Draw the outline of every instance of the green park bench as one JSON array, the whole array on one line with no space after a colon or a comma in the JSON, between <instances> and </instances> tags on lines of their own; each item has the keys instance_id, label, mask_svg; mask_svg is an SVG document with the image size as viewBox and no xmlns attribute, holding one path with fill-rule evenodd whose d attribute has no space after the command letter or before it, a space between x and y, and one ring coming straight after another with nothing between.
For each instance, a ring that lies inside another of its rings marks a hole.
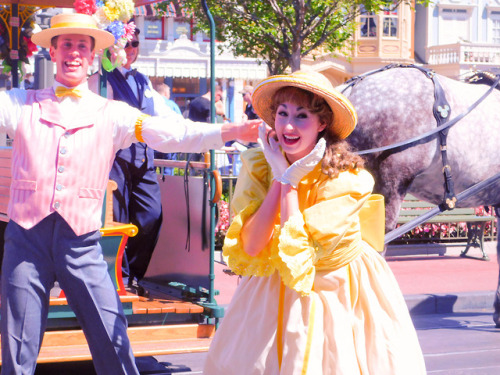
<instances>
[{"instance_id":1,"label":"green park bench","mask_svg":"<svg viewBox=\"0 0 500 375\"><path fill-rule=\"evenodd\" d=\"M490 260L484 249L485 228L488 222L495 226L495 216L489 215L482 216L476 215L475 208L455 208L455 209L443 212L427 220L423 225L427 223L440 224L457 224L457 236L451 236L443 239L448 240L453 240L463 238L466 242L466 246L460 255L465 257L472 247L479 248L482 254L482 260ZM396 224L405 224L433 209L437 206L431 203L419 200L408 193L403 200L398 219ZM461 237L461 230L458 223L466 223L466 235Z\"/></svg>"}]
</instances>

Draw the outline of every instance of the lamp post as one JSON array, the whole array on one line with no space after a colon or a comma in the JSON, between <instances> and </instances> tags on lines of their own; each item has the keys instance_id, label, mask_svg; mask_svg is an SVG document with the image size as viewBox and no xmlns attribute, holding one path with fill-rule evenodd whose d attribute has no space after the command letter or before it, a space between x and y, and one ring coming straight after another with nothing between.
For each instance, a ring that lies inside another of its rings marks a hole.
<instances>
[{"instance_id":1,"label":"lamp post","mask_svg":"<svg viewBox=\"0 0 500 375\"><path fill-rule=\"evenodd\" d=\"M50 58L49 52L43 47L35 56L34 71L34 89L41 89L46 88L52 86L54 79L54 65ZM43 29L48 28L52 14L47 14L42 12L36 16L38 25Z\"/></svg>"}]
</instances>

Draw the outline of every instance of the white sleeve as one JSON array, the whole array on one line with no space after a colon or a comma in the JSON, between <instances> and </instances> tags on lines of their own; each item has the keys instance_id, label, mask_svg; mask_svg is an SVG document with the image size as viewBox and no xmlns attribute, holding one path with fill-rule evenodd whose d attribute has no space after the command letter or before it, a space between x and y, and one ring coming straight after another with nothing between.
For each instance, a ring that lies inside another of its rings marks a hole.
<instances>
[{"instance_id":1,"label":"white sleeve","mask_svg":"<svg viewBox=\"0 0 500 375\"><path fill-rule=\"evenodd\" d=\"M115 121L115 125L114 144L116 149L127 148L134 142L143 141L149 146L154 149L165 153L180 152L203 152L213 149L217 149L223 146L220 124L213 124L193 122L172 111L165 115L161 116L147 117L141 122L140 120L144 115L138 110L122 102L114 101L111 107L113 111L113 117Z\"/></svg>"},{"instance_id":2,"label":"white sleeve","mask_svg":"<svg viewBox=\"0 0 500 375\"><path fill-rule=\"evenodd\" d=\"M185 118L171 110L170 115L150 117L144 120L141 133L144 140L151 148L165 153L180 152L204 152L213 149L221 148L224 144L222 140L220 124L214 124L195 122Z\"/></svg>"},{"instance_id":3,"label":"white sleeve","mask_svg":"<svg viewBox=\"0 0 500 375\"><path fill-rule=\"evenodd\" d=\"M13 139L18 123L22 113L22 109L26 102L27 94L27 90L17 89L16 88L8 91L0 91L0 132L8 134Z\"/></svg>"}]
</instances>

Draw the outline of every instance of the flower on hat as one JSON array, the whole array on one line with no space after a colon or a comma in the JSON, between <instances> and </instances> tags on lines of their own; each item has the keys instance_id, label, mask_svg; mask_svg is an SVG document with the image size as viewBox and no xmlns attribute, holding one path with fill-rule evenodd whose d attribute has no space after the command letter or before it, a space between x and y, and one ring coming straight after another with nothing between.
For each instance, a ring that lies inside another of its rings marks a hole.
<instances>
[{"instance_id":1,"label":"flower on hat","mask_svg":"<svg viewBox=\"0 0 500 375\"><path fill-rule=\"evenodd\" d=\"M92 15L97 11L97 7L95 1L96 0L82 0L78 1L75 1L74 6L75 11L78 13L86 14L88 15Z\"/></svg>"},{"instance_id":2,"label":"flower on hat","mask_svg":"<svg viewBox=\"0 0 500 375\"><path fill-rule=\"evenodd\" d=\"M134 4L133 0L74 0L74 7L76 12L85 14L92 15L96 21L99 28L110 32L115 38L115 44L107 49L103 52L102 61L103 68L108 71L112 71L117 67L121 66L126 63L126 54L124 50L126 43L132 40L136 25L132 22L128 23L132 16L134 11Z\"/></svg>"}]
</instances>

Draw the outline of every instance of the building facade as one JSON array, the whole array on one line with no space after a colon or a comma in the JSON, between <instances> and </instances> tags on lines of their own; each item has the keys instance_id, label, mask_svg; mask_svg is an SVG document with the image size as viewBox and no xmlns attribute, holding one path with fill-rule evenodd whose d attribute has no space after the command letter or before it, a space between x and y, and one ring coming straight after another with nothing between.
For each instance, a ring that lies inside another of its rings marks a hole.
<instances>
[{"instance_id":1,"label":"building facade","mask_svg":"<svg viewBox=\"0 0 500 375\"><path fill-rule=\"evenodd\" d=\"M326 53L303 59L302 64L302 69L309 69L322 72L336 85L340 85L348 79L359 74L393 63L414 64L414 41L413 37L414 13L410 5L403 4L394 10L390 7L381 12L363 15L358 17L358 27L352 39L352 47L344 49L341 53L336 54Z\"/></svg>"},{"instance_id":2,"label":"building facade","mask_svg":"<svg viewBox=\"0 0 500 375\"><path fill-rule=\"evenodd\" d=\"M457 79L462 79L474 71L483 70L499 73L500 55L500 0L438 0L427 7L416 5L415 35L419 36L415 40L415 52L425 65L439 73Z\"/></svg>"},{"instance_id":3,"label":"building facade","mask_svg":"<svg viewBox=\"0 0 500 375\"><path fill-rule=\"evenodd\" d=\"M139 36L140 42L140 56L133 66L140 71L149 76L153 83L164 81L171 89L171 99L175 100L182 110L186 109L190 100L207 92L210 84L210 40L203 32L193 33L193 21L187 17L160 17L155 14L154 8L142 7L136 9L135 23L142 30ZM252 85L268 76L267 65L252 58L236 57L220 43L216 42L215 51L215 75L216 83L222 87L226 113L226 117L234 121L239 121L242 117L244 106L243 97L239 93L245 85Z\"/></svg>"}]
</instances>

